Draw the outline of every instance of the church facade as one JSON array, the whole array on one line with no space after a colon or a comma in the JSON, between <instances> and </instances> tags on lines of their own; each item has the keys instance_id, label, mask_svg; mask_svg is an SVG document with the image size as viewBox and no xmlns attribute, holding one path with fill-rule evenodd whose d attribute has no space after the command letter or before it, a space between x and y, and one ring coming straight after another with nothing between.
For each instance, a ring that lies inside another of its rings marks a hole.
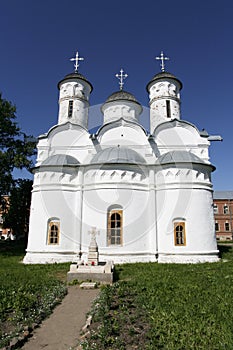
<instances>
[{"instance_id":1,"label":"church facade","mask_svg":"<svg viewBox=\"0 0 233 350\"><path fill-rule=\"evenodd\" d=\"M191 123L180 119L180 92L183 84L174 75L163 70L152 78L147 87L150 109L150 132L148 133L138 121L143 108L132 94L123 90L123 76L121 71L121 81L120 90L111 94L101 108L103 122L98 131L91 135L88 130L88 120L89 98L92 88L91 83L82 75L76 70L59 82L59 104L58 123L45 134L39 137L37 162L34 169L34 173L28 245L24 263L48 263L74 261L86 261L91 237L90 233L95 227L100 261L111 261L115 263L156 261L164 263L193 263L218 261L218 252L216 243L211 173L214 169L210 162L208 149L211 137L205 132L201 132Z\"/></svg>"}]
</instances>

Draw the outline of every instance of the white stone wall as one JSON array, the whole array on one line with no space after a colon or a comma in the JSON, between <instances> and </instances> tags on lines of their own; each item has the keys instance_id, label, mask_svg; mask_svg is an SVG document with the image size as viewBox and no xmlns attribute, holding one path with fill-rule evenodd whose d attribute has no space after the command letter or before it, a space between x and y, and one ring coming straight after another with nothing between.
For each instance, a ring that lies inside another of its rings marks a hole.
<instances>
[{"instance_id":1,"label":"white stone wall","mask_svg":"<svg viewBox=\"0 0 233 350\"><path fill-rule=\"evenodd\" d=\"M114 261L128 261L132 254L136 260L138 255L146 255L146 260L155 258L155 246L151 247L150 237L154 228L154 216L150 215L151 199L151 194L149 187L148 171L139 167L134 167L127 165L122 165L118 167L116 166L110 170L108 166L97 168L93 166L86 172L85 177L83 204L82 229L82 250L86 254L90 240L88 233L92 227L97 227L100 233L97 237L97 241L99 246L100 257L108 260L112 260L114 255ZM123 242L122 246L108 246L107 241L107 215L110 208L121 208L123 211Z\"/></svg>"},{"instance_id":2,"label":"white stone wall","mask_svg":"<svg viewBox=\"0 0 233 350\"><path fill-rule=\"evenodd\" d=\"M91 89L89 84L82 80L76 78L72 81L65 81L61 84L60 88L59 101L59 107L58 124L66 123L68 121L75 124L80 125L87 129L88 127L88 121L89 97ZM73 101L73 112L71 117L68 116L69 101Z\"/></svg>"},{"instance_id":3,"label":"white stone wall","mask_svg":"<svg viewBox=\"0 0 233 350\"><path fill-rule=\"evenodd\" d=\"M171 172L167 176L166 172L164 177L158 176L160 180L156 194L157 214L158 244L158 262L194 262L218 261L218 254L215 236L213 210L213 205L211 184L209 180L203 177L195 178L196 170L192 169L187 178L184 173L175 183L175 174ZM175 246L174 235L174 221L184 221L186 232L186 246Z\"/></svg>"},{"instance_id":4,"label":"white stone wall","mask_svg":"<svg viewBox=\"0 0 233 350\"><path fill-rule=\"evenodd\" d=\"M130 101L112 101L114 102L103 104L102 109L104 116L104 124L111 122L120 118L124 118L126 120L135 122L139 122L139 116L141 113L141 106L137 105L137 104Z\"/></svg>"},{"instance_id":5,"label":"white stone wall","mask_svg":"<svg viewBox=\"0 0 233 350\"><path fill-rule=\"evenodd\" d=\"M154 130L160 123L174 119L180 119L180 99L179 84L175 80L167 79L164 81L156 81L150 85L149 89L150 107L150 133L153 134ZM166 101L169 101L170 107L169 106L170 112L169 117L167 113L167 108Z\"/></svg>"}]
</instances>

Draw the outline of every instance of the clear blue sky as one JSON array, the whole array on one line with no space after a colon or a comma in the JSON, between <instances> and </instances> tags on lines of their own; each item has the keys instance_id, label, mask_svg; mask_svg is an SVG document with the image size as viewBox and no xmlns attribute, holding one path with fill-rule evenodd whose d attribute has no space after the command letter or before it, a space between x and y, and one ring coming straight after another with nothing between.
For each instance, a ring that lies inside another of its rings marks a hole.
<instances>
[{"instance_id":1,"label":"clear blue sky","mask_svg":"<svg viewBox=\"0 0 233 350\"><path fill-rule=\"evenodd\" d=\"M24 132L37 136L45 132L57 122L58 100L57 82L74 69L70 60L78 49L85 61L81 63L79 71L88 78L94 87L90 101L92 106L102 104L109 95L118 89L118 83L114 76L122 66L129 76L125 85L125 90L132 92L143 106L148 106L148 97L145 87L152 77L160 71L159 63L154 59L162 49L170 58L166 70L174 74L183 82L182 99L182 119L192 122L200 129L204 128L211 134L217 134L223 136L224 142L213 142L211 146L211 161L217 168L213 175L214 190L225 190L233 188L233 169L232 152L233 132L233 48L232 44L233 32L233 2L226 0L219 1L211 0L179 1L169 0L165 1L147 0L137 2L129 0L108 1L54 0L0 0L0 31L1 35L0 66L0 90L5 98L13 102L17 108L18 123ZM101 119L100 111L95 107L96 115L91 117L90 126L98 124ZM141 122L147 127L148 120Z\"/></svg>"}]
</instances>

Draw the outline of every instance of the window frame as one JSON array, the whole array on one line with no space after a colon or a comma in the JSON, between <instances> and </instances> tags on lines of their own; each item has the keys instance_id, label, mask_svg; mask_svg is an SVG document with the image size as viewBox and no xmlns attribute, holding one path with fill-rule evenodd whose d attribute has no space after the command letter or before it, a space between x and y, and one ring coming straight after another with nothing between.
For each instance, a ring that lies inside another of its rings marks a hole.
<instances>
[{"instance_id":1,"label":"window frame","mask_svg":"<svg viewBox=\"0 0 233 350\"><path fill-rule=\"evenodd\" d=\"M123 210L121 209L112 209L108 212L107 223L107 245L110 246L122 246L123 244ZM116 233L116 230L120 230L120 243L118 243L116 242L117 238L117 234L114 235L115 239L115 243L112 243L112 233L113 229ZM115 224L114 226L116 227L112 227L112 223L114 222L112 218L113 214L119 214L120 216L120 220L115 220L117 221L115 222L120 221L120 225L118 226Z\"/></svg>"},{"instance_id":2,"label":"window frame","mask_svg":"<svg viewBox=\"0 0 233 350\"><path fill-rule=\"evenodd\" d=\"M215 222L215 232L219 232L220 230L220 226L218 222Z\"/></svg>"},{"instance_id":3,"label":"window frame","mask_svg":"<svg viewBox=\"0 0 233 350\"><path fill-rule=\"evenodd\" d=\"M52 220L48 222L48 227L47 244L50 245L59 245L60 241L60 221L58 220ZM54 236L54 232L53 231L52 233L52 228L54 225L57 229L57 237ZM51 241L53 240L58 240L56 241ZM51 234L53 233L53 235Z\"/></svg>"},{"instance_id":4,"label":"window frame","mask_svg":"<svg viewBox=\"0 0 233 350\"><path fill-rule=\"evenodd\" d=\"M226 232L230 232L230 223L229 222L225 222L224 225L224 227ZM227 228L228 228L228 229L227 230Z\"/></svg>"},{"instance_id":5,"label":"window frame","mask_svg":"<svg viewBox=\"0 0 233 350\"><path fill-rule=\"evenodd\" d=\"M174 224L174 242L175 246L186 246L186 226L184 221L175 221ZM177 227L178 227L181 226L182 228L182 230L181 231L177 231ZM180 233L182 233L182 237L178 237L178 235L176 235ZM182 243L179 243L178 240L182 239Z\"/></svg>"},{"instance_id":6,"label":"window frame","mask_svg":"<svg viewBox=\"0 0 233 350\"><path fill-rule=\"evenodd\" d=\"M229 213L229 206L226 204L224 204L223 209L223 213L226 215L230 214Z\"/></svg>"},{"instance_id":7,"label":"window frame","mask_svg":"<svg viewBox=\"0 0 233 350\"><path fill-rule=\"evenodd\" d=\"M218 214L218 206L215 202L213 207L214 211L214 214Z\"/></svg>"}]
</instances>

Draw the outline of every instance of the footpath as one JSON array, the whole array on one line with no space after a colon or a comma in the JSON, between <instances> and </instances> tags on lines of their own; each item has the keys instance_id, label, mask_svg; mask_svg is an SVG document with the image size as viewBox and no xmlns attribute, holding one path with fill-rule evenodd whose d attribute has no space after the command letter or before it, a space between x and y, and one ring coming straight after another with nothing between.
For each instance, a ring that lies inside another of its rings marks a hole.
<instances>
[{"instance_id":1,"label":"footpath","mask_svg":"<svg viewBox=\"0 0 233 350\"><path fill-rule=\"evenodd\" d=\"M86 314L91 308L92 303L99 293L99 289L82 289L77 285L73 286L68 286L68 293L63 300L61 304L56 307L48 319L44 320L40 326L40 327L34 330L32 335L21 349L26 350L39 350L43 349L48 350L68 350L77 346L78 341L82 327L86 324Z\"/></svg>"}]
</instances>

